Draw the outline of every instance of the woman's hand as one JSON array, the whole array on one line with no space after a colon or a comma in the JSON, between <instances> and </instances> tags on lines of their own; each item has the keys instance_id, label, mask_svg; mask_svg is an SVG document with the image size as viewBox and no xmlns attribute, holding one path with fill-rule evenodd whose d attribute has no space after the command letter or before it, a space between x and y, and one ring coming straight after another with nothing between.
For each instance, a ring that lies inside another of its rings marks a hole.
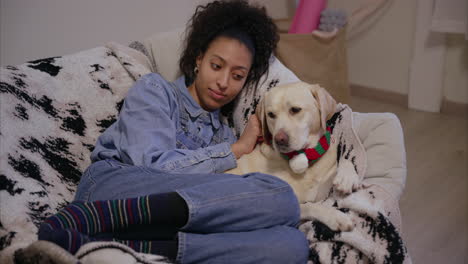
<instances>
[{"instance_id":1,"label":"woman's hand","mask_svg":"<svg viewBox=\"0 0 468 264\"><path fill-rule=\"evenodd\" d=\"M258 136L261 136L261 125L256 115L251 115L245 128L241 136L238 141L231 145L232 151L238 160L242 155L251 153L255 147L257 140Z\"/></svg>"}]
</instances>

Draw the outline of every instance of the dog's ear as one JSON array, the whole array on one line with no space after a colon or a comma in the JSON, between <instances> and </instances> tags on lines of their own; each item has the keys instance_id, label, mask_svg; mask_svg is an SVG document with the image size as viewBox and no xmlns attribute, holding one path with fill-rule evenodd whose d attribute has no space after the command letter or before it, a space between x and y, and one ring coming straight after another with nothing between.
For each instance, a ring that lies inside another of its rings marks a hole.
<instances>
[{"instance_id":1,"label":"dog's ear","mask_svg":"<svg viewBox=\"0 0 468 264\"><path fill-rule=\"evenodd\" d=\"M269 131L267 123L264 103L265 101L264 96L265 98L265 94L263 94L263 95L256 107L256 112L255 112L260 122L262 131L262 135L264 139L264 141L268 143L271 142L272 138L272 136L270 132Z\"/></svg>"},{"instance_id":2,"label":"dog's ear","mask_svg":"<svg viewBox=\"0 0 468 264\"><path fill-rule=\"evenodd\" d=\"M317 101L319 106L320 113L321 119L321 126L326 129L326 121L330 118L332 117L335 112L337 103L336 102L334 98L323 88L316 84L309 86L310 91Z\"/></svg>"}]
</instances>

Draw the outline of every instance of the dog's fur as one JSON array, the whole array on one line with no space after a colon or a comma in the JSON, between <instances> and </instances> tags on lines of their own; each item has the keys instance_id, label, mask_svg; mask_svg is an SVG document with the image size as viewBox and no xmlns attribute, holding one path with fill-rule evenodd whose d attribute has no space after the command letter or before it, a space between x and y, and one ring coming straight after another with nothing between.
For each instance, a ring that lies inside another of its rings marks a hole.
<instances>
[{"instance_id":1,"label":"dog's fur","mask_svg":"<svg viewBox=\"0 0 468 264\"><path fill-rule=\"evenodd\" d=\"M300 203L302 220L319 220L334 230L348 231L354 227L348 216L335 208L321 205L317 202L326 198L332 187L345 194L350 192L358 187L358 183L355 179L343 180L343 174L336 178L337 172L337 142L332 136L329 150L314 164L309 167L307 158L302 154L296 156L287 162L280 154L303 149L315 147L326 131L326 121L334 114L336 107L336 102L326 90L317 85L312 85L302 82L274 87L265 94L258 106L256 113L261 123L263 136L266 142L272 142L257 145L253 152L240 158L237 162L237 168L225 172L239 175L252 172L260 172L276 176L288 182L293 189Z\"/></svg>"}]
</instances>

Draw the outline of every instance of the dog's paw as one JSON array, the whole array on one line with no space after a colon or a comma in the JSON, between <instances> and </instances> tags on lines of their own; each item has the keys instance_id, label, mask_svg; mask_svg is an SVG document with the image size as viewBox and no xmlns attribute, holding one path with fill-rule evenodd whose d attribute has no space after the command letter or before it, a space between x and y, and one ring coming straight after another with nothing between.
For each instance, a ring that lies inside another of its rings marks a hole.
<instances>
[{"instance_id":1,"label":"dog's paw","mask_svg":"<svg viewBox=\"0 0 468 264\"><path fill-rule=\"evenodd\" d=\"M374 219L378 217L379 213L384 212L384 206L383 202L379 199L375 199L373 192L365 189L359 191L354 193L339 201L338 202L338 206L341 208L345 208L350 209L356 212L366 214Z\"/></svg>"},{"instance_id":2,"label":"dog's paw","mask_svg":"<svg viewBox=\"0 0 468 264\"><path fill-rule=\"evenodd\" d=\"M328 227L334 231L338 231L345 232L352 231L354 228L354 224L350 216L336 209L336 213L326 221L323 222L328 226Z\"/></svg>"},{"instance_id":3,"label":"dog's paw","mask_svg":"<svg viewBox=\"0 0 468 264\"><path fill-rule=\"evenodd\" d=\"M338 231L350 231L354 229L354 224L350 215L342 212L336 208L316 203L306 203L304 204L300 204L301 212L301 220L307 220L311 221L316 220L328 226L331 230Z\"/></svg>"},{"instance_id":4,"label":"dog's paw","mask_svg":"<svg viewBox=\"0 0 468 264\"><path fill-rule=\"evenodd\" d=\"M344 159L339 165L337 170L337 174L334 179L333 184L334 188L341 193L345 194L349 194L357 190L361 187L361 182L357 173L351 161Z\"/></svg>"},{"instance_id":5,"label":"dog's paw","mask_svg":"<svg viewBox=\"0 0 468 264\"><path fill-rule=\"evenodd\" d=\"M309 165L308 162L308 160L305 154L299 154L292 158L289 162L290 167L293 172L297 174L301 174L305 172L307 169Z\"/></svg>"}]
</instances>

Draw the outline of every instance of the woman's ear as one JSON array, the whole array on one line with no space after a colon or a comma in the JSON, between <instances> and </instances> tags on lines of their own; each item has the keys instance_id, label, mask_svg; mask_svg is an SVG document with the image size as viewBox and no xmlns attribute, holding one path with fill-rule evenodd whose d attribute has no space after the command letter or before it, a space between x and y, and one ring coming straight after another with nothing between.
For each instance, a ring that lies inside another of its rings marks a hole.
<instances>
[{"instance_id":1,"label":"woman's ear","mask_svg":"<svg viewBox=\"0 0 468 264\"><path fill-rule=\"evenodd\" d=\"M336 110L336 106L337 104L334 98L323 88L316 84L312 85L310 85L309 88L312 94L316 100L319 106L320 113L321 119L321 125L325 130L327 120L332 117Z\"/></svg>"},{"instance_id":2,"label":"woman's ear","mask_svg":"<svg viewBox=\"0 0 468 264\"><path fill-rule=\"evenodd\" d=\"M199 68L201 64L203 58L203 54L199 54L201 55L197 56L195 63L196 63L196 67L197 67Z\"/></svg>"}]
</instances>

